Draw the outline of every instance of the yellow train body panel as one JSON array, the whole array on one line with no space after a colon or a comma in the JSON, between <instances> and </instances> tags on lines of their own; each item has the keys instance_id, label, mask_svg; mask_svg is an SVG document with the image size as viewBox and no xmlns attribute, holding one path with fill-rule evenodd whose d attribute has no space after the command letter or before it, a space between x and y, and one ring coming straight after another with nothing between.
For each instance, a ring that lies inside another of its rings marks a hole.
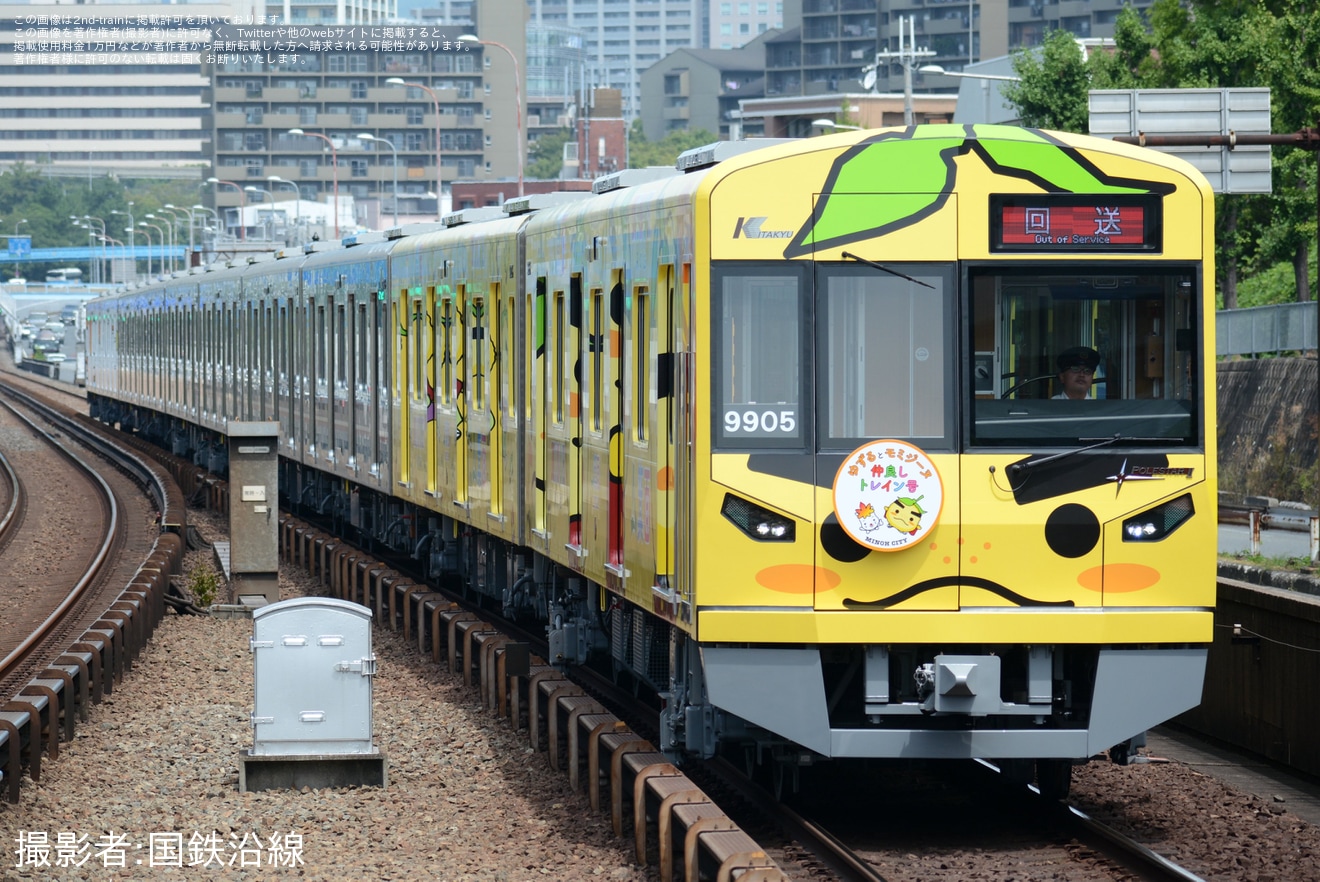
<instances>
[{"instance_id":1,"label":"yellow train body panel","mask_svg":"<svg viewBox=\"0 0 1320 882\"><path fill-rule=\"evenodd\" d=\"M954 431L927 449L943 480L943 503L938 522L919 543L892 555L872 552L859 560L838 560L820 539L820 526L835 515L829 474L838 460L784 453L783 460L802 459L777 475L747 467L748 454L724 453L708 433L698 436L698 462L710 461L709 482L697 469L700 531L694 578L699 640L797 643L944 640L1051 640L1126 644L1209 640L1213 587L1214 507L1213 432L1199 432L1192 451L1169 456L1155 470L1173 468L1176 474L1124 476L1121 457L1076 456L1107 473L1089 477L1085 486L1016 503L1007 469L1033 455L1027 443L1001 450L969 444ZM848 192L842 170L865 142L851 135L815 139L807 146L775 147L720 165L699 192L698 266L716 266L722 261L785 261L785 244L798 244L797 260L848 261L852 255L906 269L918 262L1046 264L1108 261L1136 275L1153 256L1142 252L1081 256L1066 243L1015 254L992 249L994 193L1051 195L1059 183L1029 167L1008 167L1015 150L966 149L966 129L932 126L923 136L944 148L932 160L930 147L898 130L868 136L869 144L908 140L894 150L894 168L907 161L941 164L943 189L921 188L922 175L893 174L869 192ZM1158 257L1161 262L1187 261L1209 277L1212 205L1205 185L1178 164L1123 145L1086 141L1084 150L1061 144L1069 178L1100 179L1121 192L1161 191L1164 216ZM811 529L783 547L750 539L718 514L726 491L742 495ZM1198 514L1157 544L1124 543L1122 521L1176 494L1187 496ZM888 220L842 241L801 246L802 230L827 214ZM1072 505L1085 512L1094 541L1060 555L1044 536L1052 514L1065 534ZM1191 391L1206 426L1213 420L1212 375L1206 371ZM972 403L964 386L964 401L950 402L954 387L945 382L921 406L957 410ZM698 337L718 338L721 321L698 300ZM1210 347L1210 310L1197 314L1191 332ZM922 341L918 332L913 341L947 357L958 339ZM994 136L1040 147L1037 135L995 129ZM714 390L721 377L699 372L697 388ZM1046 617L1030 612L1044 603L1064 606ZM1165 610L1150 617L1162 625L1145 628L1142 609ZM849 611L849 604L879 602L864 613ZM895 223L906 210L922 215L912 223ZM815 475L804 482L786 478L805 469ZM754 218L756 237L744 235Z\"/></svg>"}]
</instances>

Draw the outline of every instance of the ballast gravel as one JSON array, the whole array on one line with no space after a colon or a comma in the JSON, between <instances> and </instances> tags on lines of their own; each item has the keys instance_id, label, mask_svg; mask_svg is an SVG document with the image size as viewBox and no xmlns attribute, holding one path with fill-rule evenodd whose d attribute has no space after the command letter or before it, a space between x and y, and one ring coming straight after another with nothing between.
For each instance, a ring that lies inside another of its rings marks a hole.
<instances>
[{"instance_id":1,"label":"ballast gravel","mask_svg":"<svg viewBox=\"0 0 1320 882\"><path fill-rule=\"evenodd\" d=\"M653 878L632 862L631 839L614 839L608 815L600 815L507 724L483 709L473 693L396 636L374 632L373 650L378 659L373 706L374 740L388 758L388 787L239 793L237 789L239 752L252 746L253 659L248 647L252 620L168 615L134 668L77 729L75 740L61 745L59 758L42 762L40 782L24 781L19 805L0 805L0 880L222 879L227 880L494 880L567 879L642 880ZM284 567L279 578L283 599L317 592L302 570ZM223 537L228 524L211 514L193 511L189 517L207 538ZM188 552L184 571L213 565L210 552Z\"/></svg>"}]
</instances>

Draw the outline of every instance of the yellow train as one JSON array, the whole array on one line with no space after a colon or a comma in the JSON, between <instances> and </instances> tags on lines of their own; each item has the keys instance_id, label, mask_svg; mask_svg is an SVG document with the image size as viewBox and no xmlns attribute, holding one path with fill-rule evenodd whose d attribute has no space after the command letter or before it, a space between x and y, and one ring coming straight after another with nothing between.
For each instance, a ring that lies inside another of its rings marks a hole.
<instances>
[{"instance_id":1,"label":"yellow train","mask_svg":"<svg viewBox=\"0 0 1320 882\"><path fill-rule=\"evenodd\" d=\"M1072 763L1106 752L1126 758L1147 728L1199 703L1214 603L1213 197L1203 178L1182 160L1110 141L1020 128L942 125L855 132L797 141L723 143L682 155L674 169L631 170L598 180L593 193L534 196L447 216L443 225L394 231L181 276L88 305L88 391L94 415L150 436L223 471L226 419L279 421L283 506L321 513L523 618L544 621L556 663L601 661L663 693L662 748L705 756L727 748L787 770L823 757L989 758L1065 793Z\"/></svg>"}]
</instances>

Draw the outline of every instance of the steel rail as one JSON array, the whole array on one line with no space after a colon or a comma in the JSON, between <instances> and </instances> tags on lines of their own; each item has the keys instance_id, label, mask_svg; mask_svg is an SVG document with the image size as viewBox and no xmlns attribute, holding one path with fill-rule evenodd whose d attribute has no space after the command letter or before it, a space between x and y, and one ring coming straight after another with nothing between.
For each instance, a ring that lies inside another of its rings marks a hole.
<instances>
[{"instance_id":1,"label":"steel rail","mask_svg":"<svg viewBox=\"0 0 1320 882\"><path fill-rule=\"evenodd\" d=\"M0 517L0 551L7 545L7 537L10 530L18 524L17 518L19 513L24 508L25 490L5 455L0 450L0 471L3 471L6 480L12 488L10 503L3 517Z\"/></svg>"},{"instance_id":2,"label":"steel rail","mask_svg":"<svg viewBox=\"0 0 1320 882\"><path fill-rule=\"evenodd\" d=\"M9 677L55 629L85 596L100 574L111 554L114 540L119 530L119 515L118 504L110 487L95 469L57 441L47 432L8 402L0 402L38 434L46 438L49 444L61 455L88 474L100 489L108 509L108 521L100 547L87 570L60 603L34 631L0 661L0 683Z\"/></svg>"}]
</instances>

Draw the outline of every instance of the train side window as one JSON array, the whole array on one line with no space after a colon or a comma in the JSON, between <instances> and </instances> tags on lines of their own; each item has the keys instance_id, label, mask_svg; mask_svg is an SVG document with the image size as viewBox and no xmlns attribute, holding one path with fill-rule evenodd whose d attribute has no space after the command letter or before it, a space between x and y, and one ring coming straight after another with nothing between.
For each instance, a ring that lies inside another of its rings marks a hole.
<instances>
[{"instance_id":1,"label":"train side window","mask_svg":"<svg viewBox=\"0 0 1320 882\"><path fill-rule=\"evenodd\" d=\"M591 384L590 388L591 428L596 434L600 434L602 430L603 396L604 392L603 376L604 366L604 349L605 343L602 326L604 311L604 293L602 288L594 288L590 298L590 331L588 345L591 358Z\"/></svg>"},{"instance_id":2,"label":"train side window","mask_svg":"<svg viewBox=\"0 0 1320 882\"><path fill-rule=\"evenodd\" d=\"M288 320L288 306L282 303L278 306L278 330L274 344L277 352L276 362L278 375L279 387L284 388L288 382L290 373L289 364L290 351L287 338L289 325Z\"/></svg>"},{"instance_id":3,"label":"train side window","mask_svg":"<svg viewBox=\"0 0 1320 882\"><path fill-rule=\"evenodd\" d=\"M484 297L473 297L469 305L471 345L473 397L474 409L484 409L487 396L486 387L487 377L486 373L487 319Z\"/></svg>"},{"instance_id":4,"label":"train side window","mask_svg":"<svg viewBox=\"0 0 1320 882\"><path fill-rule=\"evenodd\" d=\"M518 385L515 379L519 374L517 370L519 355L515 330L516 297L510 296L506 298L502 316L503 330L501 337L502 358L506 359L504 369L500 371L505 405L505 411L509 419L509 427L516 425L518 414L516 408L516 392Z\"/></svg>"},{"instance_id":5,"label":"train side window","mask_svg":"<svg viewBox=\"0 0 1320 882\"><path fill-rule=\"evenodd\" d=\"M334 355L336 384L342 387L347 384L348 378L346 352L347 340L347 318L345 305L341 303L336 305L335 314L334 342L335 350Z\"/></svg>"},{"instance_id":6,"label":"train side window","mask_svg":"<svg viewBox=\"0 0 1320 882\"><path fill-rule=\"evenodd\" d=\"M424 341L425 331L422 299L414 298L411 302L410 324L409 335L411 339L412 379L412 387L409 391L411 399L415 401L422 400L424 391L424 379L425 357Z\"/></svg>"},{"instance_id":7,"label":"train side window","mask_svg":"<svg viewBox=\"0 0 1320 882\"><path fill-rule=\"evenodd\" d=\"M354 350L355 360L355 385L360 389L369 388L369 378L367 365L369 364L370 348L372 337L368 320L367 304L358 302L356 309L355 338Z\"/></svg>"},{"instance_id":8,"label":"train side window","mask_svg":"<svg viewBox=\"0 0 1320 882\"><path fill-rule=\"evenodd\" d=\"M447 407L452 404L454 396L454 375L453 350L451 332L454 323L453 308L453 297L444 295L440 301L440 384L440 404Z\"/></svg>"},{"instance_id":9,"label":"train side window","mask_svg":"<svg viewBox=\"0 0 1320 882\"><path fill-rule=\"evenodd\" d=\"M314 379L318 381L324 381L326 374L325 329L326 324L325 308L322 304L317 306L316 325L313 337L313 343L314 351L313 355L314 373Z\"/></svg>"},{"instance_id":10,"label":"train side window","mask_svg":"<svg viewBox=\"0 0 1320 882\"><path fill-rule=\"evenodd\" d=\"M555 290L553 298L553 319L552 328L553 340L551 356L553 360L553 381L551 390L553 422L557 425L562 425L564 420L563 404L565 376L564 363L566 356L565 335L565 296L563 290Z\"/></svg>"},{"instance_id":11,"label":"train side window","mask_svg":"<svg viewBox=\"0 0 1320 882\"><path fill-rule=\"evenodd\" d=\"M633 305L634 321L633 372L635 380L633 409L636 415L634 441L645 444L648 436L648 423L653 397L650 393L650 373L649 368L651 333L650 299L647 287L639 286L634 289Z\"/></svg>"}]
</instances>

